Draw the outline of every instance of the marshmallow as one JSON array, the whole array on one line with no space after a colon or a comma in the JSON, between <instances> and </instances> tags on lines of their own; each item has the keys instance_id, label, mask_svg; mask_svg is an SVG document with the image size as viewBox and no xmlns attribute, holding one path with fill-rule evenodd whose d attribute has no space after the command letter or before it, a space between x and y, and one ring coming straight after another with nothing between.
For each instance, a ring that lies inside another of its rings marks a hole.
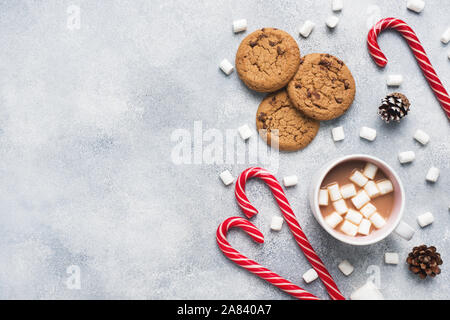
<instances>
[{"instance_id":1,"label":"marshmallow","mask_svg":"<svg viewBox=\"0 0 450 320\"><path fill-rule=\"evenodd\" d=\"M341 11L343 8L343 0L333 0L332 3L332 11Z\"/></svg>"},{"instance_id":2,"label":"marshmallow","mask_svg":"<svg viewBox=\"0 0 450 320\"><path fill-rule=\"evenodd\" d=\"M345 219L351 222L356 225L359 225L361 222L363 218L363 217L359 212L352 209L349 209L345 217Z\"/></svg>"},{"instance_id":3,"label":"marshmallow","mask_svg":"<svg viewBox=\"0 0 450 320\"><path fill-rule=\"evenodd\" d=\"M275 231L280 231L282 227L284 219L282 217L278 216L273 216L271 221L270 228Z\"/></svg>"},{"instance_id":4,"label":"marshmallow","mask_svg":"<svg viewBox=\"0 0 450 320\"><path fill-rule=\"evenodd\" d=\"M340 141L344 139L345 137L344 131L342 126L340 126L332 129L332 136L334 141Z\"/></svg>"},{"instance_id":5,"label":"marshmallow","mask_svg":"<svg viewBox=\"0 0 450 320\"><path fill-rule=\"evenodd\" d=\"M350 297L351 300L384 300L384 298L382 294L378 289L373 282L369 280L366 284L352 293Z\"/></svg>"},{"instance_id":6,"label":"marshmallow","mask_svg":"<svg viewBox=\"0 0 450 320\"><path fill-rule=\"evenodd\" d=\"M390 180L385 179L377 183L377 186L380 191L380 194L383 195L387 194L393 191L393 186Z\"/></svg>"},{"instance_id":7,"label":"marshmallow","mask_svg":"<svg viewBox=\"0 0 450 320\"><path fill-rule=\"evenodd\" d=\"M356 189L353 183L350 183L345 185L340 188L340 192L343 198L343 199L347 199L356 195Z\"/></svg>"},{"instance_id":8,"label":"marshmallow","mask_svg":"<svg viewBox=\"0 0 450 320\"><path fill-rule=\"evenodd\" d=\"M340 200L333 202L333 205L337 213L342 214L346 213L348 210L348 208L344 199L340 199Z\"/></svg>"},{"instance_id":9,"label":"marshmallow","mask_svg":"<svg viewBox=\"0 0 450 320\"><path fill-rule=\"evenodd\" d=\"M426 180L432 182L436 182L438 180L440 171L439 170L439 169L435 167L431 167L428 171L426 176Z\"/></svg>"},{"instance_id":10,"label":"marshmallow","mask_svg":"<svg viewBox=\"0 0 450 320\"><path fill-rule=\"evenodd\" d=\"M354 236L356 235L358 230L358 226L354 225L354 224L346 220L345 220L342 225L341 227L341 231L346 234L350 236Z\"/></svg>"},{"instance_id":11,"label":"marshmallow","mask_svg":"<svg viewBox=\"0 0 450 320\"><path fill-rule=\"evenodd\" d=\"M367 236L370 232L371 224L370 220L366 219L362 219L362 220L358 228L358 233Z\"/></svg>"},{"instance_id":12,"label":"marshmallow","mask_svg":"<svg viewBox=\"0 0 450 320\"><path fill-rule=\"evenodd\" d=\"M450 42L450 27L448 28L447 28L441 36L441 42L445 44L448 44L446 43Z\"/></svg>"},{"instance_id":13,"label":"marshmallow","mask_svg":"<svg viewBox=\"0 0 450 320\"><path fill-rule=\"evenodd\" d=\"M339 21L339 18L336 16L332 15L328 17L326 21L326 25L330 28L335 28L337 25Z\"/></svg>"},{"instance_id":14,"label":"marshmallow","mask_svg":"<svg viewBox=\"0 0 450 320\"><path fill-rule=\"evenodd\" d=\"M371 215L377 211L377 209L374 205L369 202L370 203L368 203L360 209L361 215L362 213L365 218L369 218Z\"/></svg>"},{"instance_id":15,"label":"marshmallow","mask_svg":"<svg viewBox=\"0 0 450 320\"><path fill-rule=\"evenodd\" d=\"M287 176L283 178L283 183L285 187L295 186L298 182L298 177L295 175L290 175L292 176Z\"/></svg>"},{"instance_id":16,"label":"marshmallow","mask_svg":"<svg viewBox=\"0 0 450 320\"><path fill-rule=\"evenodd\" d=\"M428 134L423 131L419 129L415 132L414 137L414 139L421 143L422 145L426 145L429 142L430 138Z\"/></svg>"},{"instance_id":17,"label":"marshmallow","mask_svg":"<svg viewBox=\"0 0 450 320\"><path fill-rule=\"evenodd\" d=\"M226 59L223 59L220 63L219 67L226 75L230 75L234 70L234 68L232 64Z\"/></svg>"},{"instance_id":18,"label":"marshmallow","mask_svg":"<svg viewBox=\"0 0 450 320\"><path fill-rule=\"evenodd\" d=\"M392 253L386 252L385 255L385 263L388 264L398 264L399 262L399 257L398 253Z\"/></svg>"},{"instance_id":19,"label":"marshmallow","mask_svg":"<svg viewBox=\"0 0 450 320\"><path fill-rule=\"evenodd\" d=\"M393 75L388 75L387 78L386 82L388 86L399 86L402 84L403 80L403 76L400 74L391 74Z\"/></svg>"},{"instance_id":20,"label":"marshmallow","mask_svg":"<svg viewBox=\"0 0 450 320\"><path fill-rule=\"evenodd\" d=\"M412 238L415 232L413 228L406 223L402 221L401 221L398 226L395 230L396 233L403 238L408 241Z\"/></svg>"},{"instance_id":21,"label":"marshmallow","mask_svg":"<svg viewBox=\"0 0 450 320\"><path fill-rule=\"evenodd\" d=\"M415 153L412 151L404 151L406 152L401 152L398 154L398 158L401 164L412 162L415 158Z\"/></svg>"},{"instance_id":22,"label":"marshmallow","mask_svg":"<svg viewBox=\"0 0 450 320\"><path fill-rule=\"evenodd\" d=\"M420 13L423 9L425 5L425 2L422 0L408 0L407 5L407 7L408 9L417 13Z\"/></svg>"},{"instance_id":23,"label":"marshmallow","mask_svg":"<svg viewBox=\"0 0 450 320\"><path fill-rule=\"evenodd\" d=\"M369 162L368 163L367 162L363 171L363 173L366 177L370 179L374 179L375 176L378 170L378 167L375 165Z\"/></svg>"},{"instance_id":24,"label":"marshmallow","mask_svg":"<svg viewBox=\"0 0 450 320\"><path fill-rule=\"evenodd\" d=\"M337 183L332 185L331 185L327 187L327 188L329 192L330 198L332 201L336 201L341 199L342 197L339 189L339 185Z\"/></svg>"},{"instance_id":25,"label":"marshmallow","mask_svg":"<svg viewBox=\"0 0 450 320\"><path fill-rule=\"evenodd\" d=\"M327 206L329 202L328 199L328 191L325 189L320 189L319 194L319 206Z\"/></svg>"},{"instance_id":26,"label":"marshmallow","mask_svg":"<svg viewBox=\"0 0 450 320\"><path fill-rule=\"evenodd\" d=\"M359 186L362 187L368 182L368 178L363 175L360 171L354 171L352 175L349 177L349 181L350 180Z\"/></svg>"},{"instance_id":27,"label":"marshmallow","mask_svg":"<svg viewBox=\"0 0 450 320\"><path fill-rule=\"evenodd\" d=\"M237 20L233 21L233 29L234 33L238 33L246 30L247 28L247 20L245 19L239 19L241 20Z\"/></svg>"},{"instance_id":28,"label":"marshmallow","mask_svg":"<svg viewBox=\"0 0 450 320\"><path fill-rule=\"evenodd\" d=\"M249 138L253 135L253 131L251 130L247 124L244 125L238 128L239 133L241 137L243 140L247 140Z\"/></svg>"},{"instance_id":29,"label":"marshmallow","mask_svg":"<svg viewBox=\"0 0 450 320\"><path fill-rule=\"evenodd\" d=\"M318 275L316 271L312 268L305 272L302 276L305 282L309 284L318 278Z\"/></svg>"},{"instance_id":30,"label":"marshmallow","mask_svg":"<svg viewBox=\"0 0 450 320\"><path fill-rule=\"evenodd\" d=\"M338 267L343 274L347 276L348 276L354 271L354 267L348 262L350 261L344 260L338 265Z\"/></svg>"},{"instance_id":31,"label":"marshmallow","mask_svg":"<svg viewBox=\"0 0 450 320\"><path fill-rule=\"evenodd\" d=\"M333 212L333 213L329 215L324 219L327 224L334 229L337 225L343 221L343 218L337 212Z\"/></svg>"},{"instance_id":32,"label":"marshmallow","mask_svg":"<svg viewBox=\"0 0 450 320\"><path fill-rule=\"evenodd\" d=\"M434 219L434 217L432 213L431 212L427 212L423 214L418 216L417 219L418 223L422 228L427 226L432 223L433 223Z\"/></svg>"},{"instance_id":33,"label":"marshmallow","mask_svg":"<svg viewBox=\"0 0 450 320\"><path fill-rule=\"evenodd\" d=\"M375 140L376 136L376 130L368 127L362 127L360 130L360 137L365 139L371 141Z\"/></svg>"},{"instance_id":34,"label":"marshmallow","mask_svg":"<svg viewBox=\"0 0 450 320\"><path fill-rule=\"evenodd\" d=\"M227 186L234 182L234 178L228 170L226 170L219 175L223 183Z\"/></svg>"},{"instance_id":35,"label":"marshmallow","mask_svg":"<svg viewBox=\"0 0 450 320\"><path fill-rule=\"evenodd\" d=\"M364 190L366 191L370 198L374 198L380 195L380 191L377 186L377 185L374 181L370 180L372 181L368 181L366 185L364 186Z\"/></svg>"},{"instance_id":36,"label":"marshmallow","mask_svg":"<svg viewBox=\"0 0 450 320\"><path fill-rule=\"evenodd\" d=\"M351 200L354 206L358 209L359 209L363 206L370 201L370 197L368 195L364 190L360 190L355 197L351 198Z\"/></svg>"},{"instance_id":37,"label":"marshmallow","mask_svg":"<svg viewBox=\"0 0 450 320\"><path fill-rule=\"evenodd\" d=\"M299 31L300 35L301 35L306 38L308 37L314 28L315 27L315 23L307 19L301 27Z\"/></svg>"},{"instance_id":38,"label":"marshmallow","mask_svg":"<svg viewBox=\"0 0 450 320\"><path fill-rule=\"evenodd\" d=\"M383 227L386 223L385 219L377 212L373 214L369 217L369 219L377 229L379 229Z\"/></svg>"}]
</instances>

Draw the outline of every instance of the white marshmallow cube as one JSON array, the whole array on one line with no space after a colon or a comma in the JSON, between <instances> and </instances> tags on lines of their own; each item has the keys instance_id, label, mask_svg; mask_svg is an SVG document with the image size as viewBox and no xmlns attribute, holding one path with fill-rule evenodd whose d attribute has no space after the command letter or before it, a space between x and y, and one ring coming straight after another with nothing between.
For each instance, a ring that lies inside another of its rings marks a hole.
<instances>
[{"instance_id":1,"label":"white marshmallow cube","mask_svg":"<svg viewBox=\"0 0 450 320\"><path fill-rule=\"evenodd\" d=\"M328 190L324 189L320 189L319 194L319 206L327 206L329 202L328 194Z\"/></svg>"},{"instance_id":2,"label":"white marshmallow cube","mask_svg":"<svg viewBox=\"0 0 450 320\"><path fill-rule=\"evenodd\" d=\"M359 186L362 187L368 182L368 178L363 175L360 171L354 171L352 175L349 177L349 181L350 180Z\"/></svg>"},{"instance_id":3,"label":"white marshmallow cube","mask_svg":"<svg viewBox=\"0 0 450 320\"><path fill-rule=\"evenodd\" d=\"M364 190L360 190L355 197L351 198L351 200L354 206L358 209L359 209L364 206L364 205L370 201L370 197L368 195Z\"/></svg>"},{"instance_id":4,"label":"white marshmallow cube","mask_svg":"<svg viewBox=\"0 0 450 320\"><path fill-rule=\"evenodd\" d=\"M434 217L432 213L431 212L427 212L423 214L418 216L417 219L418 223L422 228L427 226L434 222Z\"/></svg>"},{"instance_id":5,"label":"white marshmallow cube","mask_svg":"<svg viewBox=\"0 0 450 320\"><path fill-rule=\"evenodd\" d=\"M234 178L228 170L226 170L219 175L223 183L227 186L234 182Z\"/></svg>"},{"instance_id":6,"label":"white marshmallow cube","mask_svg":"<svg viewBox=\"0 0 450 320\"><path fill-rule=\"evenodd\" d=\"M380 191L380 194L383 195L387 194L393 191L393 186L390 180L385 179L377 183L377 186Z\"/></svg>"},{"instance_id":7,"label":"white marshmallow cube","mask_svg":"<svg viewBox=\"0 0 450 320\"><path fill-rule=\"evenodd\" d=\"M351 265L349 261L345 260L343 260L338 266L338 267L343 274L347 276L348 276L354 271L354 267Z\"/></svg>"},{"instance_id":8,"label":"white marshmallow cube","mask_svg":"<svg viewBox=\"0 0 450 320\"><path fill-rule=\"evenodd\" d=\"M408 0L407 5L407 7L408 9L417 13L419 13L424 9L425 3L423 0Z\"/></svg>"},{"instance_id":9,"label":"white marshmallow cube","mask_svg":"<svg viewBox=\"0 0 450 320\"><path fill-rule=\"evenodd\" d=\"M332 185L331 185L327 187L330 197L330 198L332 201L336 201L342 199L342 197L339 189L339 185L337 183Z\"/></svg>"},{"instance_id":10,"label":"white marshmallow cube","mask_svg":"<svg viewBox=\"0 0 450 320\"><path fill-rule=\"evenodd\" d=\"M315 269L311 268L306 272L302 276L305 282L309 284L318 278L318 275Z\"/></svg>"},{"instance_id":11,"label":"white marshmallow cube","mask_svg":"<svg viewBox=\"0 0 450 320\"><path fill-rule=\"evenodd\" d=\"M415 158L415 153L412 151L404 151L406 152L401 152L398 154L398 158L401 164L412 162Z\"/></svg>"},{"instance_id":12,"label":"white marshmallow cube","mask_svg":"<svg viewBox=\"0 0 450 320\"><path fill-rule=\"evenodd\" d=\"M332 135L333 139L335 142L339 141L344 140L345 136L345 134L342 126L340 126L332 129Z\"/></svg>"},{"instance_id":13,"label":"white marshmallow cube","mask_svg":"<svg viewBox=\"0 0 450 320\"><path fill-rule=\"evenodd\" d=\"M399 86L402 84L403 80L403 76L400 74L390 74L392 75L388 75L387 78L386 82L388 86Z\"/></svg>"},{"instance_id":14,"label":"white marshmallow cube","mask_svg":"<svg viewBox=\"0 0 450 320\"><path fill-rule=\"evenodd\" d=\"M368 164L367 162L363 171L363 173L366 177L370 179L374 179L376 174L378 170L378 167L372 163L368 162Z\"/></svg>"},{"instance_id":15,"label":"white marshmallow cube","mask_svg":"<svg viewBox=\"0 0 450 320\"><path fill-rule=\"evenodd\" d=\"M223 59L220 63L219 67L226 75L230 75L234 70L234 68L232 64L226 59Z\"/></svg>"},{"instance_id":16,"label":"white marshmallow cube","mask_svg":"<svg viewBox=\"0 0 450 320\"><path fill-rule=\"evenodd\" d=\"M336 212L333 212L333 213L329 215L324 219L327 224L334 229L337 225L343 221L343 219L341 215Z\"/></svg>"},{"instance_id":17,"label":"white marshmallow cube","mask_svg":"<svg viewBox=\"0 0 450 320\"><path fill-rule=\"evenodd\" d=\"M411 240L415 232L415 230L405 222L401 221L398 226L395 230L396 233L403 238L408 241Z\"/></svg>"},{"instance_id":18,"label":"white marshmallow cube","mask_svg":"<svg viewBox=\"0 0 450 320\"><path fill-rule=\"evenodd\" d=\"M353 183L349 183L349 184L344 185L340 188L340 192L343 198L343 199L347 199L356 195L356 189Z\"/></svg>"},{"instance_id":19,"label":"white marshmallow cube","mask_svg":"<svg viewBox=\"0 0 450 320\"><path fill-rule=\"evenodd\" d=\"M370 141L374 141L376 137L376 130L368 127L362 127L360 130L360 137Z\"/></svg>"},{"instance_id":20,"label":"white marshmallow cube","mask_svg":"<svg viewBox=\"0 0 450 320\"><path fill-rule=\"evenodd\" d=\"M250 138L253 134L253 132L247 124L244 125L238 128L239 133L241 137L244 141Z\"/></svg>"},{"instance_id":21,"label":"white marshmallow cube","mask_svg":"<svg viewBox=\"0 0 450 320\"><path fill-rule=\"evenodd\" d=\"M430 140L430 136L425 132L422 130L418 129L415 133L414 135L414 139L421 143L422 145L426 145L429 141Z\"/></svg>"},{"instance_id":22,"label":"white marshmallow cube","mask_svg":"<svg viewBox=\"0 0 450 320\"><path fill-rule=\"evenodd\" d=\"M356 225L359 225L361 222L363 218L363 217L359 212L352 209L349 209L345 217L345 219L351 222Z\"/></svg>"},{"instance_id":23,"label":"white marshmallow cube","mask_svg":"<svg viewBox=\"0 0 450 320\"><path fill-rule=\"evenodd\" d=\"M299 34L306 38L308 37L314 28L315 27L315 23L309 20L306 20L299 30Z\"/></svg>"},{"instance_id":24,"label":"white marshmallow cube","mask_svg":"<svg viewBox=\"0 0 450 320\"><path fill-rule=\"evenodd\" d=\"M342 214L346 213L348 210L348 208L344 199L340 199L340 200L333 202L333 205L337 213Z\"/></svg>"},{"instance_id":25,"label":"white marshmallow cube","mask_svg":"<svg viewBox=\"0 0 450 320\"><path fill-rule=\"evenodd\" d=\"M290 175L292 176L287 176L283 178L283 183L285 187L289 187L294 186L298 183L298 177L295 175Z\"/></svg>"},{"instance_id":26,"label":"white marshmallow cube","mask_svg":"<svg viewBox=\"0 0 450 320\"><path fill-rule=\"evenodd\" d=\"M394 253L386 252L385 255L385 263L388 264L398 264L399 262L399 257L398 253Z\"/></svg>"},{"instance_id":27,"label":"white marshmallow cube","mask_svg":"<svg viewBox=\"0 0 450 320\"><path fill-rule=\"evenodd\" d=\"M358 230L358 226L357 226L350 222L346 220L345 220L340 228L342 232L350 236L354 236L356 235Z\"/></svg>"},{"instance_id":28,"label":"white marshmallow cube","mask_svg":"<svg viewBox=\"0 0 450 320\"><path fill-rule=\"evenodd\" d=\"M373 214L372 214L369 219L376 228L379 229L383 227L386 223L385 219L377 212Z\"/></svg>"},{"instance_id":29,"label":"white marshmallow cube","mask_svg":"<svg viewBox=\"0 0 450 320\"><path fill-rule=\"evenodd\" d=\"M282 217L278 216L273 216L271 221L270 228L275 231L280 231L282 228L283 223L284 219Z\"/></svg>"},{"instance_id":30,"label":"white marshmallow cube","mask_svg":"<svg viewBox=\"0 0 450 320\"><path fill-rule=\"evenodd\" d=\"M234 33L238 33L246 30L247 28L247 20L245 19L241 19L233 21L233 29Z\"/></svg>"},{"instance_id":31,"label":"white marshmallow cube","mask_svg":"<svg viewBox=\"0 0 450 320\"><path fill-rule=\"evenodd\" d=\"M342 10L344 5L343 0L333 0L332 3L332 11L340 11Z\"/></svg>"},{"instance_id":32,"label":"white marshmallow cube","mask_svg":"<svg viewBox=\"0 0 450 320\"><path fill-rule=\"evenodd\" d=\"M384 300L384 298L382 294L373 282L369 280L366 284L352 293L350 297L351 300Z\"/></svg>"},{"instance_id":33,"label":"white marshmallow cube","mask_svg":"<svg viewBox=\"0 0 450 320\"><path fill-rule=\"evenodd\" d=\"M374 198L380 195L380 191L377 186L377 185L374 181L370 180L372 181L368 181L364 187L365 192L366 191L370 198Z\"/></svg>"},{"instance_id":34,"label":"white marshmallow cube","mask_svg":"<svg viewBox=\"0 0 450 320\"><path fill-rule=\"evenodd\" d=\"M438 168L434 167L431 167L428 171L426 176L426 180L430 182L436 182L438 180L440 172Z\"/></svg>"},{"instance_id":35,"label":"white marshmallow cube","mask_svg":"<svg viewBox=\"0 0 450 320\"><path fill-rule=\"evenodd\" d=\"M333 15L329 16L326 20L326 24L329 28L333 28L332 29L336 27L339 21L339 18L336 16Z\"/></svg>"},{"instance_id":36,"label":"white marshmallow cube","mask_svg":"<svg viewBox=\"0 0 450 320\"><path fill-rule=\"evenodd\" d=\"M377 209L373 204L369 202L370 203L368 203L360 209L360 213L366 218L369 218L371 215L377 211Z\"/></svg>"},{"instance_id":37,"label":"white marshmallow cube","mask_svg":"<svg viewBox=\"0 0 450 320\"><path fill-rule=\"evenodd\" d=\"M358 228L358 233L367 236L370 232L371 224L370 220L366 219L362 219L362 220Z\"/></svg>"},{"instance_id":38,"label":"white marshmallow cube","mask_svg":"<svg viewBox=\"0 0 450 320\"><path fill-rule=\"evenodd\" d=\"M450 43L450 26L449 29L448 27L442 35L441 34L441 39L440 39L442 43L447 44L449 41Z\"/></svg>"}]
</instances>

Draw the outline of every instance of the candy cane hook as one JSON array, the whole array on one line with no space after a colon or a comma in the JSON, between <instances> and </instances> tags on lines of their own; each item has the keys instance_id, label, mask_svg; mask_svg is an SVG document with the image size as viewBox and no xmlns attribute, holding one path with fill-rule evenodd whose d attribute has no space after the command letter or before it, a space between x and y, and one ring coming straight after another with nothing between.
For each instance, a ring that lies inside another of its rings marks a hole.
<instances>
[{"instance_id":1,"label":"candy cane hook","mask_svg":"<svg viewBox=\"0 0 450 320\"><path fill-rule=\"evenodd\" d=\"M414 31L402 20L395 18L385 18L376 23L373 28L369 31L367 40L369 52L377 65L383 67L387 64L387 60L385 56L382 52L377 42L377 36L384 30L390 28L396 29L407 41L424 75L449 119L450 119L450 98L446 90L438 77L429 60L423 47Z\"/></svg>"},{"instance_id":2,"label":"candy cane hook","mask_svg":"<svg viewBox=\"0 0 450 320\"><path fill-rule=\"evenodd\" d=\"M253 177L259 178L267 184L271 190L297 243L310 263L316 271L324 284L330 297L335 300L345 299L321 260L313 249L301 228L291 207L280 184L275 177L263 168L253 167L242 172L236 183L235 195L238 203L246 216L250 218L259 212L251 205L245 193L245 185L247 180Z\"/></svg>"},{"instance_id":3,"label":"candy cane hook","mask_svg":"<svg viewBox=\"0 0 450 320\"><path fill-rule=\"evenodd\" d=\"M296 285L283 278L282 277L241 254L230 245L226 238L228 230L234 227L238 227L242 229L255 241L262 244L264 240L263 234L251 223L243 218L237 217L232 217L227 219L222 223L219 226L217 230L217 242L219 247L226 256L235 263L272 284L296 298L303 300L318 300L318 298Z\"/></svg>"}]
</instances>

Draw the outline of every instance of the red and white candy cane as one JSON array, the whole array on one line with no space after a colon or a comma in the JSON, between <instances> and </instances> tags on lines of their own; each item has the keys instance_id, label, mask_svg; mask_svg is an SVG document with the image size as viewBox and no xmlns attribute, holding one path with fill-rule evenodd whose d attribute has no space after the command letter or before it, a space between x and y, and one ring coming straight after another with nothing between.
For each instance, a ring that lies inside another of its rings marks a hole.
<instances>
[{"instance_id":1,"label":"red and white candy cane","mask_svg":"<svg viewBox=\"0 0 450 320\"><path fill-rule=\"evenodd\" d=\"M282 277L241 254L230 245L226 238L228 230L234 227L238 227L244 230L248 234L250 235L253 240L259 243L264 243L264 236L255 226L244 218L236 217L232 217L227 219L222 223L219 226L217 230L217 242L219 247L226 256L235 263L272 284L296 298L303 300L318 300L318 298L305 290L283 278Z\"/></svg>"},{"instance_id":2,"label":"red and white candy cane","mask_svg":"<svg viewBox=\"0 0 450 320\"><path fill-rule=\"evenodd\" d=\"M378 66L383 67L387 64L387 59L380 49L377 40L378 35L385 29L392 28L398 31L405 38L413 52L416 59L424 75L448 117L450 120L450 98L446 90L438 77L429 60L423 47L414 31L403 21L393 17L380 20L368 33L368 48L372 57Z\"/></svg>"},{"instance_id":3,"label":"red and white candy cane","mask_svg":"<svg viewBox=\"0 0 450 320\"><path fill-rule=\"evenodd\" d=\"M327 291L331 298L336 300L344 298L333 279L320 259L310 244L300 226L280 184L274 176L263 168L255 167L251 167L242 172L236 183L235 195L238 203L246 216L250 218L259 212L251 205L245 193L245 185L247 180L253 177L261 178L270 188L296 241L306 257L318 274L325 286Z\"/></svg>"}]
</instances>

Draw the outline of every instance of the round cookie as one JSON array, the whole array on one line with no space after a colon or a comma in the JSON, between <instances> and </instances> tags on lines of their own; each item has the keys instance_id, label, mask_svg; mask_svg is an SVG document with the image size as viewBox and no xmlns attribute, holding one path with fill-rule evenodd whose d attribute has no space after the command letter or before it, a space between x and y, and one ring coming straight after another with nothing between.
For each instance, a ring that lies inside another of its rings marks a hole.
<instances>
[{"instance_id":1,"label":"round cookie","mask_svg":"<svg viewBox=\"0 0 450 320\"><path fill-rule=\"evenodd\" d=\"M300 50L295 40L287 33L281 30L273 28L263 28L252 33L245 38L241 43L237 51L235 65L239 76L244 83L250 88L256 91L263 92L273 92L285 87L295 74L298 69L300 61Z\"/></svg>"},{"instance_id":2,"label":"round cookie","mask_svg":"<svg viewBox=\"0 0 450 320\"><path fill-rule=\"evenodd\" d=\"M354 79L349 69L340 59L328 54L313 53L305 56L301 59L300 66L296 74L288 85L287 90L290 99L295 107L296 107L306 115L317 120L328 120L336 118L342 115L350 106L354 99L356 87Z\"/></svg>"},{"instance_id":3,"label":"round cookie","mask_svg":"<svg viewBox=\"0 0 450 320\"><path fill-rule=\"evenodd\" d=\"M256 126L261 137L270 145L272 145L272 141L277 136L272 136L273 130L278 129L279 145L279 149L285 151L294 151L305 147L315 138L320 126L320 122L307 117L292 105L285 90L282 90L269 95L261 102L257 111L256 120Z\"/></svg>"}]
</instances>

